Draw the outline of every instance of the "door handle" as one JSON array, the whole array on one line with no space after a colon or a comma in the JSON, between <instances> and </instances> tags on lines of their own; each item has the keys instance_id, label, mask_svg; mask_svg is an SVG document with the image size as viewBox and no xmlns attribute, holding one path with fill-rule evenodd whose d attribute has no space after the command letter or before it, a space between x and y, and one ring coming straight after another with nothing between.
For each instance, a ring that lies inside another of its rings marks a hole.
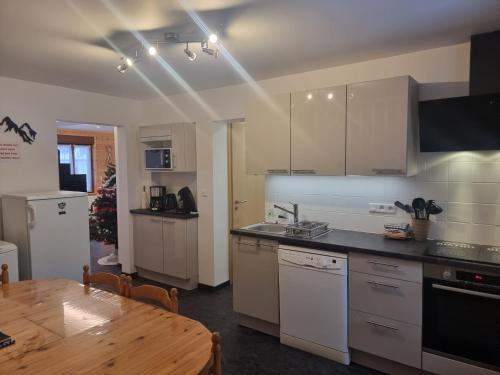
<instances>
[{"instance_id":1,"label":"door handle","mask_svg":"<svg viewBox=\"0 0 500 375\"><path fill-rule=\"evenodd\" d=\"M292 173L297 174L316 174L316 171L312 169L292 169Z\"/></svg>"},{"instance_id":2,"label":"door handle","mask_svg":"<svg viewBox=\"0 0 500 375\"><path fill-rule=\"evenodd\" d=\"M489 293L471 290L452 287L444 285L438 284L432 284L432 288L437 289L453 292L470 295L474 296L487 298L491 299L500 300L500 295Z\"/></svg>"},{"instance_id":3,"label":"door handle","mask_svg":"<svg viewBox=\"0 0 500 375\"><path fill-rule=\"evenodd\" d=\"M237 204L243 204L248 202L248 200L235 200L234 203Z\"/></svg>"}]
</instances>

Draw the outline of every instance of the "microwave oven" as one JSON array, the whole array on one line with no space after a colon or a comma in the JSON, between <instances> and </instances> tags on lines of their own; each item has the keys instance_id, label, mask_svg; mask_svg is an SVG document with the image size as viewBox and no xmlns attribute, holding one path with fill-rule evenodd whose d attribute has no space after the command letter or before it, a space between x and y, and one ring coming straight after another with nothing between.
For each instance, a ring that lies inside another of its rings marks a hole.
<instances>
[{"instance_id":1,"label":"microwave oven","mask_svg":"<svg viewBox=\"0 0 500 375\"><path fill-rule=\"evenodd\" d=\"M173 169L172 158L172 148L153 148L145 150L145 170L169 170Z\"/></svg>"}]
</instances>

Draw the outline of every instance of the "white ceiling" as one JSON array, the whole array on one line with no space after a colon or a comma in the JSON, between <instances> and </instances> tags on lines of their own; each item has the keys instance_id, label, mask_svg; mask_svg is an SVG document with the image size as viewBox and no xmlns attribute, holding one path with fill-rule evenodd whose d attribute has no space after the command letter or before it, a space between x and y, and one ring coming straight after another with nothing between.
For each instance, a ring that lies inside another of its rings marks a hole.
<instances>
[{"instance_id":1,"label":"white ceiling","mask_svg":"<svg viewBox=\"0 0 500 375\"><path fill-rule=\"evenodd\" d=\"M70 122L57 121L56 124L57 128L63 129L83 131L91 132L114 133L114 127L110 126L91 124L85 124Z\"/></svg>"},{"instance_id":2,"label":"white ceiling","mask_svg":"<svg viewBox=\"0 0 500 375\"><path fill-rule=\"evenodd\" d=\"M129 30L135 30L145 36L159 37L166 31L179 31L185 33L198 33L199 29L179 3L185 3L198 14L209 27L219 30L221 43L250 74L256 80L370 59L458 43L469 40L471 34L500 29L500 0L140 0L0 0L0 75L119 96L142 99L158 95L136 71L130 70L121 75L116 69L121 57L107 43L106 38L122 50L129 50L137 41ZM225 57L215 60L199 51L199 46L193 46L199 56L196 62L188 63L181 44L162 47L162 57L193 89L198 90L240 83L242 79ZM186 91L159 62L148 58L137 65L143 74L166 95Z\"/></svg>"}]
</instances>

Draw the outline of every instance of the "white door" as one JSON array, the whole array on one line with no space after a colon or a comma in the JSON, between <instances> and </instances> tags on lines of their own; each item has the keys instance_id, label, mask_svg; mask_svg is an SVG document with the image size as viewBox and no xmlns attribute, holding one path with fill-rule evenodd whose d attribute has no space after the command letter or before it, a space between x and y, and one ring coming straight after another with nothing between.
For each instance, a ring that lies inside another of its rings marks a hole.
<instances>
[{"instance_id":1,"label":"white door","mask_svg":"<svg viewBox=\"0 0 500 375\"><path fill-rule=\"evenodd\" d=\"M81 197L27 201L30 220L30 236L31 278L35 280L46 279L70 279L82 282L82 265L90 263L90 248L88 202L87 196Z\"/></svg>"}]
</instances>

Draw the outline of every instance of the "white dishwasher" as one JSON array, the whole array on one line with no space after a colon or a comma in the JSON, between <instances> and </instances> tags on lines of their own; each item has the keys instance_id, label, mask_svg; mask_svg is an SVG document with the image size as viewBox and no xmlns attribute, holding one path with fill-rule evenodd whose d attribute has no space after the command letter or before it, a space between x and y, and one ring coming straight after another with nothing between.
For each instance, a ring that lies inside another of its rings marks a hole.
<instances>
[{"instance_id":1,"label":"white dishwasher","mask_svg":"<svg viewBox=\"0 0 500 375\"><path fill-rule=\"evenodd\" d=\"M347 260L347 254L336 253L284 245L280 245L278 250L279 270L280 316L280 339L281 343L345 364L350 364L350 359L348 348L348 290L347 277L348 273Z\"/></svg>"}]
</instances>

